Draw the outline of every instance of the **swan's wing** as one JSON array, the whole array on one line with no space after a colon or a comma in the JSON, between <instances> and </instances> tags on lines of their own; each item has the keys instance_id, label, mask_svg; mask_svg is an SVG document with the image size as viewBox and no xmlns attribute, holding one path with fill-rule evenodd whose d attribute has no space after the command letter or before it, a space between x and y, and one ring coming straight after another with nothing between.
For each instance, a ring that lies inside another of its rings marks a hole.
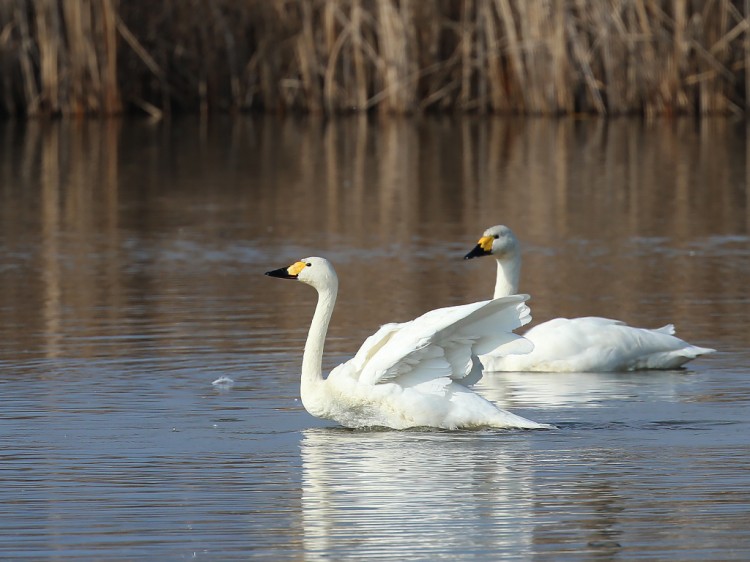
<instances>
[{"instance_id":1,"label":"swan's wing","mask_svg":"<svg viewBox=\"0 0 750 562\"><path fill-rule=\"evenodd\" d=\"M390 341L391 337L399 331L405 325L402 323L391 323L381 326L379 330L367 338L363 343L355 356L349 362L356 370L361 370L382 347Z\"/></svg>"},{"instance_id":2,"label":"swan's wing","mask_svg":"<svg viewBox=\"0 0 750 562\"><path fill-rule=\"evenodd\" d=\"M508 297L464 305L433 310L410 322L384 327L368 339L352 361L351 367L362 383L375 384L393 381L410 386L418 384L423 385L429 381L442 388L452 380L459 380L471 375L472 379L477 378L477 368L471 356L492 352L504 346L523 347L516 343L524 339L510 331L530 321L530 311L524 303L528 295L514 295Z\"/></svg>"}]
</instances>

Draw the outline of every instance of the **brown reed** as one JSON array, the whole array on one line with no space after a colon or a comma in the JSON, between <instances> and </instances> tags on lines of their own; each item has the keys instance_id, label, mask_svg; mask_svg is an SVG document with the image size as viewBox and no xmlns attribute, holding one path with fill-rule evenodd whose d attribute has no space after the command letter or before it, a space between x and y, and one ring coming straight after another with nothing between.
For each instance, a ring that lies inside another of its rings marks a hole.
<instances>
[{"instance_id":1,"label":"brown reed","mask_svg":"<svg viewBox=\"0 0 750 562\"><path fill-rule=\"evenodd\" d=\"M456 110L460 111L552 115L582 112L601 114L743 114L747 111L750 83L750 0L414 0L31 0L1 0L0 5L0 113L26 116L108 114L136 110L158 117L177 111L298 111L329 114L375 110L388 113Z\"/></svg>"}]
</instances>

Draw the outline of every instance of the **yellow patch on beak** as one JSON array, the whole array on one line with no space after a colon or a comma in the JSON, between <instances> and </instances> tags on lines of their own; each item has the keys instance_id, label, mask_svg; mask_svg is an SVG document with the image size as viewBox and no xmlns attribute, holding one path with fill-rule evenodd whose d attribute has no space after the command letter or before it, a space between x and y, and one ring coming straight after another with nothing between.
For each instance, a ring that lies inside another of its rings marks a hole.
<instances>
[{"instance_id":1,"label":"yellow patch on beak","mask_svg":"<svg viewBox=\"0 0 750 562\"><path fill-rule=\"evenodd\" d=\"M478 245L481 247L483 251L487 252L491 252L494 239L492 236L484 236L478 240Z\"/></svg>"},{"instance_id":2,"label":"yellow patch on beak","mask_svg":"<svg viewBox=\"0 0 750 562\"><path fill-rule=\"evenodd\" d=\"M301 271L306 267L306 262L298 261L292 265L287 268L288 274L292 276L298 276Z\"/></svg>"}]
</instances>

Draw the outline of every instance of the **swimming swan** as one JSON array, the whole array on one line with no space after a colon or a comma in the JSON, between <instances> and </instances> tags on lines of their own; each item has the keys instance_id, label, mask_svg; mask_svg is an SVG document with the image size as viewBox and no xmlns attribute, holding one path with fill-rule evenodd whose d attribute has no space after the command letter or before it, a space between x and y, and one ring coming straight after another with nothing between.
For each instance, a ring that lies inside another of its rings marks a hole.
<instances>
[{"instance_id":1,"label":"swimming swan","mask_svg":"<svg viewBox=\"0 0 750 562\"><path fill-rule=\"evenodd\" d=\"M269 276L286 279L297 279L316 288L318 300L304 349L301 376L301 399L306 410L314 416L335 421L346 427L357 428L378 426L399 429L425 426L448 429L482 427L515 428L542 428L547 427L500 409L465 386L468 381L474 382L481 377L481 365L473 357L480 353L528 350L531 346L525 340L510 331L530 321L529 308L523 303L529 296L520 295L431 311L410 322L386 324L366 340L354 358L334 368L325 380L322 375L322 357L325 338L338 292L338 278L331 264L325 258L309 257L284 268L266 272Z\"/></svg>"},{"instance_id":2,"label":"swimming swan","mask_svg":"<svg viewBox=\"0 0 750 562\"><path fill-rule=\"evenodd\" d=\"M620 321L597 317L558 318L539 324L523 335L535 345L533 351L527 354L482 359L487 371L593 372L627 371L649 369L674 369L701 355L716 352L712 349L694 346L674 336L674 328L672 324L656 329L649 329L630 327ZM497 261L497 274L494 299L515 293L518 289L521 263L520 246L512 231L507 226L499 225L487 229L474 248L466 255L465 259L493 255Z\"/></svg>"}]
</instances>

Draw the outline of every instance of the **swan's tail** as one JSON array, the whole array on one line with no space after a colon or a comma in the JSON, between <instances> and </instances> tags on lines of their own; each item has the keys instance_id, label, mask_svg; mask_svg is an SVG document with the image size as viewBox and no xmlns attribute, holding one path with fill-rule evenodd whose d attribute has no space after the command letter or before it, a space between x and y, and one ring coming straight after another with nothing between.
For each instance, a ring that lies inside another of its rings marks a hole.
<instances>
[{"instance_id":1,"label":"swan's tail","mask_svg":"<svg viewBox=\"0 0 750 562\"><path fill-rule=\"evenodd\" d=\"M716 353L716 349L710 348L706 348L692 345L688 347L681 350L681 353L689 360L695 359L700 356L709 354Z\"/></svg>"},{"instance_id":2,"label":"swan's tail","mask_svg":"<svg viewBox=\"0 0 750 562\"><path fill-rule=\"evenodd\" d=\"M697 346L684 342L686 346L664 354L666 358L657 360L658 365L655 368L667 369L680 367L686 363L700 356L715 353L716 349ZM673 324L668 324L653 331L676 337L675 332L675 328Z\"/></svg>"},{"instance_id":3,"label":"swan's tail","mask_svg":"<svg viewBox=\"0 0 750 562\"><path fill-rule=\"evenodd\" d=\"M675 369L700 356L715 353L715 349L696 346L692 345L687 346L679 349L666 352L657 353L653 353L646 357L646 362L642 365L636 365L636 369Z\"/></svg>"}]
</instances>

